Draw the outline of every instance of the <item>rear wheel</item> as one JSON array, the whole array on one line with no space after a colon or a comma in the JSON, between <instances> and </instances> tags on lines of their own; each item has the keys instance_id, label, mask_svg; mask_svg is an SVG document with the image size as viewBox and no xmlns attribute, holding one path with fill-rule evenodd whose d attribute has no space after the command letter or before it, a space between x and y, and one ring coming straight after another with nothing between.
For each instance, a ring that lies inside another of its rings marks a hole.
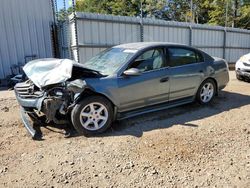
<instances>
[{"instance_id":1,"label":"rear wheel","mask_svg":"<svg viewBox=\"0 0 250 188\"><path fill-rule=\"evenodd\" d=\"M216 86L213 80L209 79L207 80L205 80L201 85L198 90L196 98L197 98L198 102L202 104L206 104L208 103L214 98L216 90Z\"/></svg>"},{"instance_id":2,"label":"rear wheel","mask_svg":"<svg viewBox=\"0 0 250 188\"><path fill-rule=\"evenodd\" d=\"M106 98L99 96L89 96L81 101L80 103L76 105L72 111L71 118L73 125L78 132L82 134L88 135L100 133L104 132L106 129L110 127L113 120L113 109L111 104Z\"/></svg>"}]
</instances>

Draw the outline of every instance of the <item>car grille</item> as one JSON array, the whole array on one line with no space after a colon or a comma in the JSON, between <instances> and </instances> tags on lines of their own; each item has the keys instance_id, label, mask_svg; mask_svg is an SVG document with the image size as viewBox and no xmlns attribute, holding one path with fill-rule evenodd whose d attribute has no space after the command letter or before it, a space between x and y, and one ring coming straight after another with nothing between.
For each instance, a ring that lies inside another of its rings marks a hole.
<instances>
[{"instance_id":1,"label":"car grille","mask_svg":"<svg viewBox=\"0 0 250 188\"><path fill-rule=\"evenodd\" d=\"M242 69L240 70L243 72L245 72L250 73L250 70Z\"/></svg>"},{"instance_id":2,"label":"car grille","mask_svg":"<svg viewBox=\"0 0 250 188\"><path fill-rule=\"evenodd\" d=\"M244 63L242 64L245 66L250 67L250 64Z\"/></svg>"},{"instance_id":3,"label":"car grille","mask_svg":"<svg viewBox=\"0 0 250 188\"><path fill-rule=\"evenodd\" d=\"M38 90L38 89L32 82L28 80L28 81L16 84L15 89L16 94L20 97L23 98L38 98L42 96L43 94L43 92Z\"/></svg>"}]
</instances>

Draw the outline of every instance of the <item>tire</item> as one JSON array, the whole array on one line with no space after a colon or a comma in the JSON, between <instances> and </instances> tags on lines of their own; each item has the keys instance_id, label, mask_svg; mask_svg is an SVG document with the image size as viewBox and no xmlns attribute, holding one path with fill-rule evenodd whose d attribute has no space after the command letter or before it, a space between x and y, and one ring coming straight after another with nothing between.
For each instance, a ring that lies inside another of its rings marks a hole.
<instances>
[{"instance_id":1,"label":"tire","mask_svg":"<svg viewBox=\"0 0 250 188\"><path fill-rule=\"evenodd\" d=\"M239 81L243 81L245 79L243 77L237 74L236 73L236 77Z\"/></svg>"},{"instance_id":2,"label":"tire","mask_svg":"<svg viewBox=\"0 0 250 188\"><path fill-rule=\"evenodd\" d=\"M197 92L196 97L197 101L201 104L206 104L212 101L215 95L216 91L216 86L215 82L211 79L208 79L204 81L200 86ZM208 89L206 92L206 88Z\"/></svg>"},{"instance_id":3,"label":"tire","mask_svg":"<svg viewBox=\"0 0 250 188\"><path fill-rule=\"evenodd\" d=\"M101 96L89 96L77 104L76 104L71 113L71 120L74 127L77 131L78 133L86 135L92 135L104 132L105 131L110 127L113 121L113 107L111 103L105 98Z\"/></svg>"}]
</instances>

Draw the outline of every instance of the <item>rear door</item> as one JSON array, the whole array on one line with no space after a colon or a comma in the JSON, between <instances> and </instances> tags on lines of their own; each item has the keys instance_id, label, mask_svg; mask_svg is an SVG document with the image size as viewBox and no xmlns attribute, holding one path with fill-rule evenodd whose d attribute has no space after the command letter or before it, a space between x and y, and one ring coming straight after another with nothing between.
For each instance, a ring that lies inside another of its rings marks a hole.
<instances>
[{"instance_id":1,"label":"rear door","mask_svg":"<svg viewBox=\"0 0 250 188\"><path fill-rule=\"evenodd\" d=\"M167 50L168 61L170 73L170 84L169 101L171 101L187 97L194 96L204 76L204 59L202 55L202 54L195 50L187 47L168 47Z\"/></svg>"},{"instance_id":2,"label":"rear door","mask_svg":"<svg viewBox=\"0 0 250 188\"><path fill-rule=\"evenodd\" d=\"M159 103L168 101L169 85L169 71L166 65L166 54L164 48L155 48L144 51L126 68L136 68L140 70L141 74L137 76L129 76L121 75L118 79L119 94L119 98L120 104L119 111L126 111L147 106L153 105Z\"/></svg>"}]
</instances>

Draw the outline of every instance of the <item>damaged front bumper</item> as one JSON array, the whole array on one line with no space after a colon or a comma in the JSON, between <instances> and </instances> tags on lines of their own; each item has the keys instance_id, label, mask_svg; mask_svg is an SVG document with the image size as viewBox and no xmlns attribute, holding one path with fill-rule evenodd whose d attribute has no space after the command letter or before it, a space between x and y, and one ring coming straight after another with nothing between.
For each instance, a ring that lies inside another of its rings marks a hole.
<instances>
[{"instance_id":1,"label":"damaged front bumper","mask_svg":"<svg viewBox=\"0 0 250 188\"><path fill-rule=\"evenodd\" d=\"M32 122L36 122L37 125L46 123L53 122L56 124L66 124L69 122L68 121L65 117L66 112L64 109L65 101L63 98L55 97L48 96L46 92L36 91L33 89L31 84L26 82L22 83L18 83L15 87L15 92L16 98L21 108L21 118L25 127L32 137L34 139L41 135L40 134L34 127ZM46 118L42 120L42 117Z\"/></svg>"},{"instance_id":2,"label":"damaged front bumper","mask_svg":"<svg viewBox=\"0 0 250 188\"><path fill-rule=\"evenodd\" d=\"M74 61L67 59L41 59L32 61L26 64L23 69L25 74L29 80L16 84L14 88L17 100L21 107L21 116L24 124L28 131L33 137L36 136L36 131L32 127L28 120L28 116L34 121L39 123L42 117L43 117L42 121L46 124L52 122L56 124L67 124L71 121L69 114L81 95L81 93L85 90L86 86L85 78L99 78L104 76L97 71L92 70L85 67Z\"/></svg>"},{"instance_id":3,"label":"damaged front bumper","mask_svg":"<svg viewBox=\"0 0 250 188\"><path fill-rule=\"evenodd\" d=\"M20 113L22 121L25 127L32 137L34 139L38 138L39 134L36 129L34 129L33 125L30 120L30 116L33 116L33 110L36 109L41 109L41 105L44 98L32 99L28 99L24 100L18 96L17 92L16 95L16 97L18 102L20 106Z\"/></svg>"},{"instance_id":4,"label":"damaged front bumper","mask_svg":"<svg viewBox=\"0 0 250 188\"><path fill-rule=\"evenodd\" d=\"M34 139L38 138L38 136L39 136L37 132L34 128L30 122L28 118L28 114L24 109L23 107L20 108L21 118L25 127L28 132L32 137Z\"/></svg>"},{"instance_id":5,"label":"damaged front bumper","mask_svg":"<svg viewBox=\"0 0 250 188\"><path fill-rule=\"evenodd\" d=\"M238 69L236 71L236 75L237 75L244 78L250 79L250 70Z\"/></svg>"}]
</instances>

